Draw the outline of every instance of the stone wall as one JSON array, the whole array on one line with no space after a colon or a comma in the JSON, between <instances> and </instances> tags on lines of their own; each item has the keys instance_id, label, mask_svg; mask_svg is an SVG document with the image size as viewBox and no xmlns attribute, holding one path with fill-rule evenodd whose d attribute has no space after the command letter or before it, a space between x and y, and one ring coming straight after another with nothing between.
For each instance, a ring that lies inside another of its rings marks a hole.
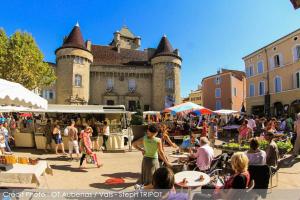
<instances>
[{"instance_id":1,"label":"stone wall","mask_svg":"<svg viewBox=\"0 0 300 200\"><path fill-rule=\"evenodd\" d=\"M115 104L125 105L128 110L128 101L132 100L136 101L140 101L141 108L143 109L144 105L149 105L151 108L152 84L152 66L137 66L133 67L121 66L91 66L90 100L90 104L106 104L108 100L113 100ZM130 92L128 87L130 79L134 79L136 83L136 90L131 92ZM114 87L112 91L106 91L107 79L112 79Z\"/></svg>"}]
</instances>

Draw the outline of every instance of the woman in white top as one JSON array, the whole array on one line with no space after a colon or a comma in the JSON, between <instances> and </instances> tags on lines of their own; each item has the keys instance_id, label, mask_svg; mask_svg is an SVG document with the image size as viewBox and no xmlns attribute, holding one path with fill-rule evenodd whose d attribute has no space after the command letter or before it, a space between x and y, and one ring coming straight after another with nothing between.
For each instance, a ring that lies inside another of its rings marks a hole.
<instances>
[{"instance_id":1,"label":"woman in white top","mask_svg":"<svg viewBox=\"0 0 300 200\"><path fill-rule=\"evenodd\" d=\"M5 154L6 151L5 150L6 147L5 142L5 138L4 134L0 133L0 150L2 155Z\"/></svg>"},{"instance_id":2,"label":"woman in white top","mask_svg":"<svg viewBox=\"0 0 300 200\"><path fill-rule=\"evenodd\" d=\"M259 149L259 144L257 138L252 138L250 142L250 148L246 153L247 156L249 160L249 165L265 165L266 163L266 152L262 150Z\"/></svg>"}]
</instances>

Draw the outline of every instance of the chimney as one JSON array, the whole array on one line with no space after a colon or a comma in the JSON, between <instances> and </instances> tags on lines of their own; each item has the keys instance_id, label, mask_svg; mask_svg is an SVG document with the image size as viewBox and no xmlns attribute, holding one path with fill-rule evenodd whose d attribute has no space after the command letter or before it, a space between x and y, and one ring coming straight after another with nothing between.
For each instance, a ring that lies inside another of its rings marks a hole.
<instances>
[{"instance_id":1,"label":"chimney","mask_svg":"<svg viewBox=\"0 0 300 200\"><path fill-rule=\"evenodd\" d=\"M118 31L117 30L114 34L114 40L115 44L118 44L120 41L120 32Z\"/></svg>"},{"instance_id":2,"label":"chimney","mask_svg":"<svg viewBox=\"0 0 300 200\"><path fill-rule=\"evenodd\" d=\"M134 38L134 44L138 47L136 48L140 48L141 44L141 37L138 36Z\"/></svg>"}]
</instances>

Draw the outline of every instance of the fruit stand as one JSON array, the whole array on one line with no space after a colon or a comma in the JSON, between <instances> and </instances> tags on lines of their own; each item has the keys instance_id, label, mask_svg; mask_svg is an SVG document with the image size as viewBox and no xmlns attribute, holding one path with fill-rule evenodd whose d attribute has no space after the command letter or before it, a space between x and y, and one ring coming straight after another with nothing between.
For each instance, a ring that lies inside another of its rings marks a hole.
<instances>
[{"instance_id":1,"label":"fruit stand","mask_svg":"<svg viewBox=\"0 0 300 200\"><path fill-rule=\"evenodd\" d=\"M221 150L223 151L221 152L233 153L239 151L246 151L250 149L250 148L249 144L245 143L246 144L241 144L230 141L229 143L224 143L220 145L215 145L215 147ZM276 145L277 144L280 156L281 157L288 153L292 150L293 147L290 140L288 139L289 140L281 141L276 141ZM262 150L266 150L268 143L266 140L260 140L259 143L259 148Z\"/></svg>"}]
</instances>

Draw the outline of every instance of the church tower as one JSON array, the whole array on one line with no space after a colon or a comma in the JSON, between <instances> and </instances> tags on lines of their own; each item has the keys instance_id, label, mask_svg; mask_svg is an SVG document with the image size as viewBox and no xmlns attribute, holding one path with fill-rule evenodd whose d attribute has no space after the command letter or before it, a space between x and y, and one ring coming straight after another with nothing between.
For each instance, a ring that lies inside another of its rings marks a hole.
<instances>
[{"instance_id":1,"label":"church tower","mask_svg":"<svg viewBox=\"0 0 300 200\"><path fill-rule=\"evenodd\" d=\"M159 111L177 104L181 103L180 84L180 76L181 66L182 60L177 49L173 50L172 46L166 36L164 35L161 39L159 44L151 60L151 64L153 68L152 81L152 109Z\"/></svg>"},{"instance_id":2,"label":"church tower","mask_svg":"<svg viewBox=\"0 0 300 200\"><path fill-rule=\"evenodd\" d=\"M91 41L84 42L80 29L78 22L72 30L68 36L64 40L62 46L55 51L56 57L56 63L57 67L56 72L57 77L59 77L56 82L56 104L86 104L89 102L90 80L90 66L93 61L93 56L91 53Z\"/></svg>"}]
</instances>

